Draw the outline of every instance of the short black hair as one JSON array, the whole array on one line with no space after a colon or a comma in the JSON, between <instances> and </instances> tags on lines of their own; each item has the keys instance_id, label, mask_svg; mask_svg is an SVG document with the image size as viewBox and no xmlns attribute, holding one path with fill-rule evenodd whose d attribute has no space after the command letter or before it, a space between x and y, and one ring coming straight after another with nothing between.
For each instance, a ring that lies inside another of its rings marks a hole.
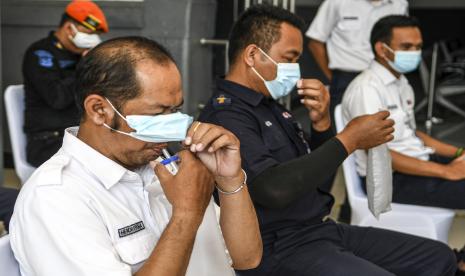
<instances>
[{"instance_id":1,"label":"short black hair","mask_svg":"<svg viewBox=\"0 0 465 276\"><path fill-rule=\"evenodd\" d=\"M281 23L285 22L297 28L302 32L304 31L305 23L300 17L286 10L267 4L263 4L253 6L243 12L232 28L229 38L229 50L228 55L230 63L233 64L240 53L243 50L250 44L255 44L263 50L263 51L268 52L272 45L279 40L281 35L280 30Z\"/></svg>"},{"instance_id":2,"label":"short black hair","mask_svg":"<svg viewBox=\"0 0 465 276\"><path fill-rule=\"evenodd\" d=\"M59 27L61 27L67 22L71 22L77 24L81 24L78 22L67 14L68 13L63 13L60 20Z\"/></svg>"},{"instance_id":3,"label":"short black hair","mask_svg":"<svg viewBox=\"0 0 465 276\"><path fill-rule=\"evenodd\" d=\"M160 65L168 65L170 62L175 63L173 58L169 52L160 44L153 40L144 37L132 36L112 39L104 42L94 48L80 60L76 70L76 82L75 89L76 101L82 116L84 113L84 102L87 97L92 94L96 94L109 99L116 109L120 109L125 102L140 95L141 89L135 73L135 69L138 63L144 60L151 60Z\"/></svg>"},{"instance_id":4,"label":"short black hair","mask_svg":"<svg viewBox=\"0 0 465 276\"><path fill-rule=\"evenodd\" d=\"M374 54L376 54L375 49L375 44L378 42L383 42L389 45L392 39L392 32L394 28L411 27L415 27L420 28L419 21L414 17L403 15L390 15L380 19L380 20L376 22L372 29L370 39L371 46Z\"/></svg>"}]
</instances>

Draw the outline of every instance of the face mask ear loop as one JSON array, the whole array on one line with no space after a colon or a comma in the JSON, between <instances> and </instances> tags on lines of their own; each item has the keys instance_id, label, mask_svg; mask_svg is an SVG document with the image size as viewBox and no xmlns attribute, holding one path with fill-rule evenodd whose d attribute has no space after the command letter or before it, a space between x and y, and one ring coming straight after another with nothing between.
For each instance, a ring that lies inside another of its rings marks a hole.
<instances>
[{"instance_id":1,"label":"face mask ear loop","mask_svg":"<svg viewBox=\"0 0 465 276\"><path fill-rule=\"evenodd\" d=\"M127 122L127 119L117 110L109 100L105 97L106 101L109 103L112 108L121 118Z\"/></svg>"},{"instance_id":2,"label":"face mask ear loop","mask_svg":"<svg viewBox=\"0 0 465 276\"><path fill-rule=\"evenodd\" d=\"M384 43L382 43L384 47L390 51L390 52L394 54L394 61L395 59L395 51L386 44ZM386 57L383 58L389 62L392 62Z\"/></svg>"},{"instance_id":3,"label":"face mask ear loop","mask_svg":"<svg viewBox=\"0 0 465 276\"><path fill-rule=\"evenodd\" d=\"M278 62L277 64L269 55L264 52L261 48L257 47L262 54L264 55L277 66L278 66Z\"/></svg>"},{"instance_id":4,"label":"face mask ear loop","mask_svg":"<svg viewBox=\"0 0 465 276\"><path fill-rule=\"evenodd\" d=\"M264 82L266 82L266 80L258 73L254 67L251 67L251 68L260 79Z\"/></svg>"},{"instance_id":5,"label":"face mask ear loop","mask_svg":"<svg viewBox=\"0 0 465 276\"><path fill-rule=\"evenodd\" d=\"M386 44L384 43L382 43L389 51L395 54L395 51Z\"/></svg>"},{"instance_id":6,"label":"face mask ear loop","mask_svg":"<svg viewBox=\"0 0 465 276\"><path fill-rule=\"evenodd\" d=\"M120 134L121 134L134 138L131 134L123 132L119 130L115 129L111 127L105 123L103 125L107 128Z\"/></svg>"}]
</instances>

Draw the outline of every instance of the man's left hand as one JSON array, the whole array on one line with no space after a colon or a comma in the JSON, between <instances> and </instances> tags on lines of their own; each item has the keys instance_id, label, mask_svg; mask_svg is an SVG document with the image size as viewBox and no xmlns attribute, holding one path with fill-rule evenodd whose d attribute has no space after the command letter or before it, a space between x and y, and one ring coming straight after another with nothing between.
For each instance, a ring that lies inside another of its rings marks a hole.
<instances>
[{"instance_id":1,"label":"man's left hand","mask_svg":"<svg viewBox=\"0 0 465 276\"><path fill-rule=\"evenodd\" d=\"M309 115L311 120L313 124L313 128L318 131L324 131L328 129L331 125L331 121L329 112L329 108L330 98L329 93L323 83L318 80L314 79L302 79L297 82L298 94L302 96L301 102L309 111Z\"/></svg>"},{"instance_id":2,"label":"man's left hand","mask_svg":"<svg viewBox=\"0 0 465 276\"><path fill-rule=\"evenodd\" d=\"M189 148L191 152L195 153L198 157L210 171L214 176L216 181L220 188L226 191L233 191L242 183L244 177L241 170L240 143L236 136L222 127L211 124L195 121L187 132L187 137L184 143Z\"/></svg>"}]
</instances>

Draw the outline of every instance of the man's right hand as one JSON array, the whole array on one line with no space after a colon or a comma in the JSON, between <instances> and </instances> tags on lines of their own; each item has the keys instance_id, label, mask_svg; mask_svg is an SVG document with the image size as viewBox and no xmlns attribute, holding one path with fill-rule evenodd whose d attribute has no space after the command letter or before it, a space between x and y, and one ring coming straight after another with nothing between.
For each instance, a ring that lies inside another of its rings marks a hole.
<instances>
[{"instance_id":1,"label":"man's right hand","mask_svg":"<svg viewBox=\"0 0 465 276\"><path fill-rule=\"evenodd\" d=\"M357 117L350 121L342 132L336 135L336 136L344 145L349 154L358 149L362 149L364 150L372 148L390 141L394 138L393 134L394 130L394 121L388 118L390 114L388 111L381 111L371 115L364 115Z\"/></svg>"},{"instance_id":2,"label":"man's right hand","mask_svg":"<svg viewBox=\"0 0 465 276\"><path fill-rule=\"evenodd\" d=\"M214 181L212 175L199 159L197 159L190 151L184 150L178 153L180 160L178 174L172 175L163 164L157 163L154 169L167 198L173 207L173 217L180 215L182 216L187 215L187 217L197 219L199 224L203 218L204 213L210 201L214 187Z\"/></svg>"}]
</instances>

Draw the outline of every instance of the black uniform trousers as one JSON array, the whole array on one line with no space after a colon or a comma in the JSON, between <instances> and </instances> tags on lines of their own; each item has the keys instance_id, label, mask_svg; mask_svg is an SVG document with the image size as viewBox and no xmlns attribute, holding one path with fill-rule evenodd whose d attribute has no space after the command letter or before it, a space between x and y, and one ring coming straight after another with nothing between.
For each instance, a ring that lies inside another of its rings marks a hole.
<instances>
[{"instance_id":1,"label":"black uniform trousers","mask_svg":"<svg viewBox=\"0 0 465 276\"><path fill-rule=\"evenodd\" d=\"M315 225L303 226L299 229L289 229L282 233L276 232L272 243L265 242L264 246L270 248L265 250L259 270L237 271L239 276L259 275L276 276L280 275L287 276L391 276L439 276L454 275L456 270L456 259L452 251L445 244L435 241L414 236L377 228L352 226L344 224L338 224L331 220Z\"/></svg>"},{"instance_id":2,"label":"black uniform trousers","mask_svg":"<svg viewBox=\"0 0 465 276\"><path fill-rule=\"evenodd\" d=\"M397 203L446 208L451 209L465 209L465 202L464 198L465 194L465 180L459 180L455 181L443 179L442 178L418 176L395 172L393 175L393 192L392 201ZM443 164L447 164L454 159L437 155L430 155L430 161ZM363 188L366 194L366 178L362 177Z\"/></svg>"},{"instance_id":3,"label":"black uniform trousers","mask_svg":"<svg viewBox=\"0 0 465 276\"><path fill-rule=\"evenodd\" d=\"M14 205L19 192L18 190L1 187L0 188L0 221L3 221L7 232L9 228L9 224L11 217L13 213Z\"/></svg>"},{"instance_id":4,"label":"black uniform trousers","mask_svg":"<svg viewBox=\"0 0 465 276\"><path fill-rule=\"evenodd\" d=\"M393 175L393 202L426 206L440 207L452 209L465 209L465 180L452 181L440 178L416 176L396 172ZM453 159L436 155L430 155L430 161L443 164L447 164Z\"/></svg>"}]
</instances>

